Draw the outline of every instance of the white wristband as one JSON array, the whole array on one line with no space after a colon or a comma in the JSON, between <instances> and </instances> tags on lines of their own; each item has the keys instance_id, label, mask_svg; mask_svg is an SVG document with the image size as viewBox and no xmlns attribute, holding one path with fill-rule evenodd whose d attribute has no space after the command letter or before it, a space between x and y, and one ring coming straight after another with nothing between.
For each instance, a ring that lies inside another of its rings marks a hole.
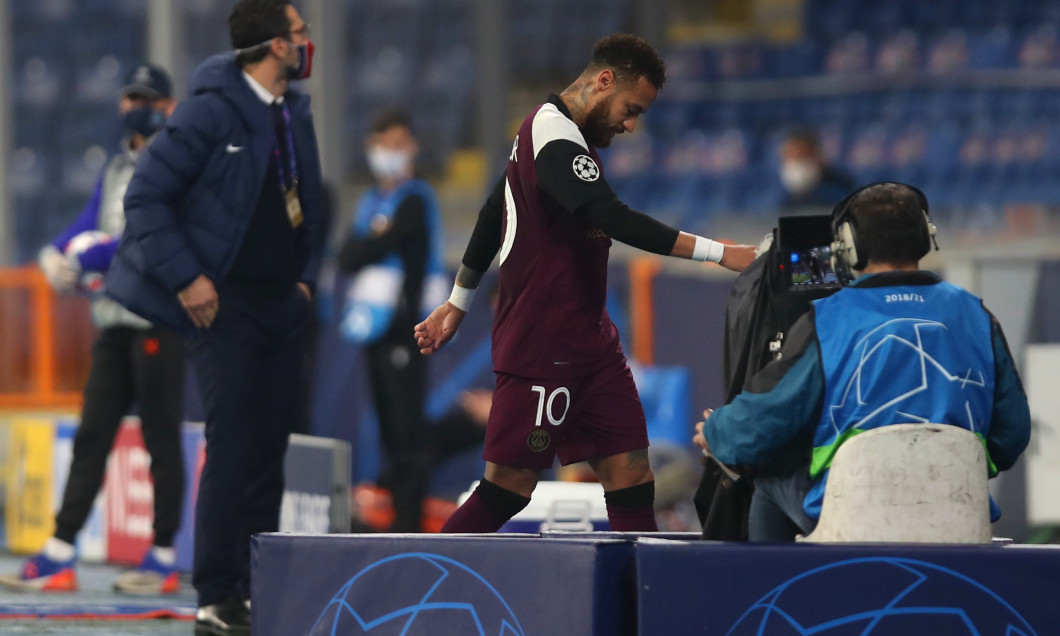
<instances>
[{"instance_id":1,"label":"white wristband","mask_svg":"<svg viewBox=\"0 0 1060 636\"><path fill-rule=\"evenodd\" d=\"M724 244L699 236L695 236L695 243L693 251L692 260L699 261L707 261L719 263L724 253Z\"/></svg>"},{"instance_id":2,"label":"white wristband","mask_svg":"<svg viewBox=\"0 0 1060 636\"><path fill-rule=\"evenodd\" d=\"M477 290L473 288L465 288L454 283L454 287L448 300L448 302L467 314Z\"/></svg>"}]
</instances>

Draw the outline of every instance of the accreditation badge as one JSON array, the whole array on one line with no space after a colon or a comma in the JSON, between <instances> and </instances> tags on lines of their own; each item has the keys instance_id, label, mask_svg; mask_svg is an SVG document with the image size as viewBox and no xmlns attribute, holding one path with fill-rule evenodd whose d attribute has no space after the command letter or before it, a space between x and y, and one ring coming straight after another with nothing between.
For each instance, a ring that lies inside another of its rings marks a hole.
<instances>
[{"instance_id":1,"label":"accreditation badge","mask_svg":"<svg viewBox=\"0 0 1060 636\"><path fill-rule=\"evenodd\" d=\"M300 226L304 219L300 203L298 196L297 187L291 187L285 193L287 214L292 227L296 228Z\"/></svg>"}]
</instances>

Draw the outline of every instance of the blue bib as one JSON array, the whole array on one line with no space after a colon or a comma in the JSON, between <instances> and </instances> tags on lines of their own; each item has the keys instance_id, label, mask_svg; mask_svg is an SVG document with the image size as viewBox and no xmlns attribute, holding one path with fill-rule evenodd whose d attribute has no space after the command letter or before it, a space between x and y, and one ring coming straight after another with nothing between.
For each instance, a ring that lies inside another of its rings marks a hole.
<instances>
[{"instance_id":1,"label":"blue bib","mask_svg":"<svg viewBox=\"0 0 1060 636\"><path fill-rule=\"evenodd\" d=\"M838 448L852 436L877 427L902 423L938 423L963 427L985 439L991 421L995 379L990 317L977 297L947 282L937 284L877 287L848 287L829 297L814 301L816 329L825 379L825 392L820 421L816 428L810 474L816 481L806 499L806 511L813 517L819 516L829 466Z\"/></svg>"},{"instance_id":2,"label":"blue bib","mask_svg":"<svg viewBox=\"0 0 1060 636\"><path fill-rule=\"evenodd\" d=\"M352 230L355 237L370 236L372 220L380 217L389 222L403 201L410 196L419 196L423 201L429 239L423 292L420 301L421 313L423 317L446 300L448 290L443 265L444 239L439 205L433 189L424 181L415 179L404 182L391 192L384 193L375 187L363 195L357 206ZM359 271L349 283L343 319L339 328L340 333L351 341L361 344L375 342L389 330L399 301L405 277L404 264L398 253L390 253L382 260Z\"/></svg>"}]
</instances>

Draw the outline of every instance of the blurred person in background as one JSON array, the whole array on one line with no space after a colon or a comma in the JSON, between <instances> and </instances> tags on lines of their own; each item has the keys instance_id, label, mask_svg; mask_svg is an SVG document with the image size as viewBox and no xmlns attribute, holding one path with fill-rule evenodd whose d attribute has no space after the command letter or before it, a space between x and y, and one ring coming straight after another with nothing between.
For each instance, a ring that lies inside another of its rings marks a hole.
<instances>
[{"instance_id":1,"label":"blurred person in background","mask_svg":"<svg viewBox=\"0 0 1060 636\"><path fill-rule=\"evenodd\" d=\"M308 97L288 84L310 75L313 48L305 21L286 0L240 0L229 15L233 52L210 57L191 74L188 99L178 108L138 164L125 198L128 223L108 279L108 292L138 314L177 328L184 334L201 392L205 414L206 458L199 484L196 508L193 582L198 594L196 634L248 634L250 630L250 535L278 530L284 482L284 462L291 426L298 419L305 339L315 315L310 297L319 271L319 241L315 241L321 220L322 190L318 150Z\"/></svg>"},{"instance_id":2,"label":"blurred person in background","mask_svg":"<svg viewBox=\"0 0 1060 636\"><path fill-rule=\"evenodd\" d=\"M341 333L350 341L363 345L382 444L386 460L377 484L391 492L396 515L390 532L420 532L422 506L429 482L430 464L424 409L427 387L427 359L417 354L417 346L407 337L417 323L445 297L446 281L443 269L443 231L439 205L434 189L425 181L414 178L416 158L419 148L408 116L400 111L387 111L376 117L365 145L369 168L376 183L357 203L351 233L338 256L338 272L353 274Z\"/></svg>"},{"instance_id":3,"label":"blurred person in background","mask_svg":"<svg viewBox=\"0 0 1060 636\"><path fill-rule=\"evenodd\" d=\"M817 133L809 129L798 129L791 132L781 145L779 152L779 174L785 193L781 206L782 213L803 211L819 213L832 208L856 186L853 178L841 168L829 162L822 149Z\"/></svg>"},{"instance_id":4,"label":"blurred person in background","mask_svg":"<svg viewBox=\"0 0 1060 636\"><path fill-rule=\"evenodd\" d=\"M154 486L154 543L137 568L121 574L113 584L116 591L154 595L179 591L173 543L180 522L184 482L180 429L183 413L185 358L183 343L177 333L139 317L103 294L103 275L108 271L126 222L123 198L140 155L176 107L170 76L158 66L144 64L131 69L120 92L119 111L123 126L122 151L107 163L86 206L65 231L40 251L39 265L57 292L89 294L93 324L100 330L93 347L80 422L74 439L73 456L61 506L55 518L55 532L41 552L27 560L19 574L0 581L13 587L51 591L75 591L78 587L75 565L75 541L86 520L102 484L107 461L122 420L135 402L138 406L144 443L151 457L150 470Z\"/></svg>"},{"instance_id":5,"label":"blurred person in background","mask_svg":"<svg viewBox=\"0 0 1060 636\"><path fill-rule=\"evenodd\" d=\"M621 203L604 177L596 148L609 146L615 134L633 132L639 118L654 102L666 78L665 64L647 40L621 33L596 42L590 62L574 83L536 108L523 122L511 151L506 172L484 205L465 252L450 298L414 330L422 354L433 354L454 336L471 304L473 295L494 257L500 252L499 300L493 327L493 362L497 379L483 453L487 469L475 491L444 525L443 532L495 532L529 503L542 471L551 468L557 455L564 465L587 459L603 486L611 529L655 531L654 478L649 462L645 415L615 327L606 311L607 265L612 238L656 254L717 263L739 272L754 260L754 246L726 245L674 229Z\"/></svg>"},{"instance_id":6,"label":"blurred person in background","mask_svg":"<svg viewBox=\"0 0 1060 636\"><path fill-rule=\"evenodd\" d=\"M1031 425L1028 402L1000 324L976 296L919 268L919 261L930 251L935 232L924 193L908 185L884 181L857 190L835 206L831 225L839 265L858 276L848 286L818 301L792 327L784 339L781 356L763 368L728 405L704 412L705 421L697 423L693 442L725 464L756 466L749 518L750 541L789 542L814 530L819 519L831 462L841 445L858 432L895 424L922 422L957 426L973 432L983 441L991 477L1012 467L1030 441ZM996 520L1001 512L991 499L990 519Z\"/></svg>"}]
</instances>

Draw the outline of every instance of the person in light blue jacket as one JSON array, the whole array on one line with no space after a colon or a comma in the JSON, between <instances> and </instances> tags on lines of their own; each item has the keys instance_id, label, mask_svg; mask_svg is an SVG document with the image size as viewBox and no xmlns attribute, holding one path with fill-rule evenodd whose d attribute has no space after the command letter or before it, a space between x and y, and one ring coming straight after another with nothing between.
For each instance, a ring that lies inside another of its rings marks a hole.
<instances>
[{"instance_id":1,"label":"person in light blue jacket","mask_svg":"<svg viewBox=\"0 0 1060 636\"><path fill-rule=\"evenodd\" d=\"M1028 444L1031 432L1029 405L1000 324L976 296L919 268L919 260L929 252L936 232L929 219L927 197L910 185L886 182L860 188L835 207L832 224L837 263L861 275L841 291L814 302L811 310L796 322L785 339L780 358L763 368L730 404L704 413L705 421L698 423L694 442L726 464L755 466L754 491L749 518L749 536L752 541L790 541L813 530L818 520L830 465L839 447L854 435L878 427L903 423L929 422L959 426L976 434L985 444L990 475L1011 468ZM991 518L996 520L1001 513L991 500Z\"/></svg>"},{"instance_id":2,"label":"person in light blue jacket","mask_svg":"<svg viewBox=\"0 0 1060 636\"><path fill-rule=\"evenodd\" d=\"M339 271L352 275L340 333L350 341L363 346L386 463L376 482L391 492L396 517L388 530L395 532L420 532L422 507L430 477L430 451L424 442L429 437L423 408L427 393L427 358L419 354L409 332L448 296L448 277L443 268L443 231L440 207L433 186L415 177L415 161L419 148L409 117L401 111L385 111L377 117L365 144L369 167L377 184L361 197L355 211L351 235L343 245L337 263Z\"/></svg>"},{"instance_id":3,"label":"person in light blue jacket","mask_svg":"<svg viewBox=\"0 0 1060 636\"><path fill-rule=\"evenodd\" d=\"M240 0L228 18L234 52L212 57L195 70L189 83L189 98L179 106L137 166L125 199L128 223L107 282L109 294L134 312L183 332L204 401L206 457L197 493L193 582L198 594L197 633L250 633L250 535L278 530L284 482L283 465L291 426L297 419L306 336L315 317L310 303L319 265L322 189L318 150L308 96L288 86L290 81L310 76L313 49L308 26L290 3L284 0Z\"/></svg>"}]
</instances>

